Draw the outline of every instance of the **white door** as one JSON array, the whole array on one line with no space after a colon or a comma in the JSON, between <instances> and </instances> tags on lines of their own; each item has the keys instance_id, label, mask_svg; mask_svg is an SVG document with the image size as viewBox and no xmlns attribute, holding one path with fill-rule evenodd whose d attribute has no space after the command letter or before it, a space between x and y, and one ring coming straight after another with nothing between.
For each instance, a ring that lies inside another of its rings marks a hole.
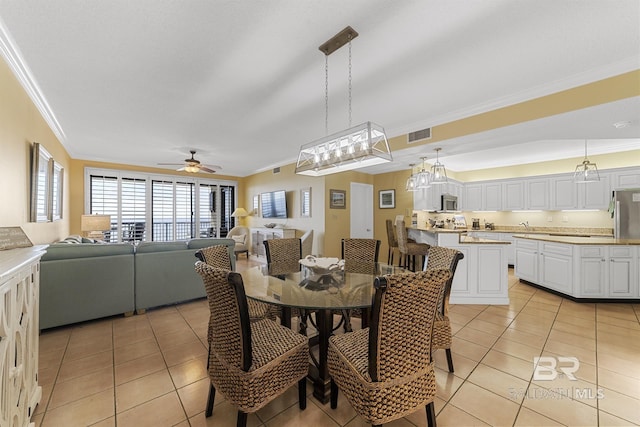
<instances>
[{"instance_id":1,"label":"white door","mask_svg":"<svg viewBox=\"0 0 640 427\"><path fill-rule=\"evenodd\" d=\"M373 238L373 186L369 184L355 183L352 182L350 186L350 204L351 208L350 221L350 238Z\"/></svg>"}]
</instances>

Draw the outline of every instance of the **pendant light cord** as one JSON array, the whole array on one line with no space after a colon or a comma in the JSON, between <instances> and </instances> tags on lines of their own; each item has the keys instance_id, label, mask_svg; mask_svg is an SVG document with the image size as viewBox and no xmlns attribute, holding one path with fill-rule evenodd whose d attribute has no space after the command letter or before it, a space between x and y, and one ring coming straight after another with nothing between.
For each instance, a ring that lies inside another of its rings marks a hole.
<instances>
[{"instance_id":1,"label":"pendant light cord","mask_svg":"<svg viewBox=\"0 0 640 427\"><path fill-rule=\"evenodd\" d=\"M329 78L328 75L328 55L325 54L325 135L328 135L328 101L328 96L329 98L328 91Z\"/></svg>"},{"instance_id":2,"label":"pendant light cord","mask_svg":"<svg viewBox=\"0 0 640 427\"><path fill-rule=\"evenodd\" d=\"M352 125L352 38L349 34L349 39L348 48L349 46L348 55L348 95L349 95L348 99L349 121L348 119L349 129Z\"/></svg>"}]
</instances>

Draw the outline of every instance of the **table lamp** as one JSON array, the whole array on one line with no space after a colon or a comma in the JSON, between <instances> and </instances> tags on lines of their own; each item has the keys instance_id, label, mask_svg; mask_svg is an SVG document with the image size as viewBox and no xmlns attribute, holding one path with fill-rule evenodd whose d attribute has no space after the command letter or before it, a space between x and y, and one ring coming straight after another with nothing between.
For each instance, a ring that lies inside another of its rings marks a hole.
<instances>
[{"instance_id":1,"label":"table lamp","mask_svg":"<svg viewBox=\"0 0 640 427\"><path fill-rule=\"evenodd\" d=\"M107 231L111 229L111 222L110 215L82 215L81 220L81 231L85 232L87 237L100 240L104 239L104 231Z\"/></svg>"}]
</instances>

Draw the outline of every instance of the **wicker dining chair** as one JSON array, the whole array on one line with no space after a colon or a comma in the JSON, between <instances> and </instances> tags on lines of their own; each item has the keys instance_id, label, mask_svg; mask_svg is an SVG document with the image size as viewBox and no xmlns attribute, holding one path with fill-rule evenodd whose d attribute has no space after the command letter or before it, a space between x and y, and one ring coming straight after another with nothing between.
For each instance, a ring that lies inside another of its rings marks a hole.
<instances>
[{"instance_id":1,"label":"wicker dining chair","mask_svg":"<svg viewBox=\"0 0 640 427\"><path fill-rule=\"evenodd\" d=\"M342 240L341 256L344 261L344 273L350 273L375 274L379 255L380 240L364 238L348 238ZM352 332L351 317L362 318L363 309L355 309L351 310L341 310L344 332ZM368 314L368 310L364 310L365 315ZM364 324L368 323L366 318Z\"/></svg>"},{"instance_id":2,"label":"wicker dining chair","mask_svg":"<svg viewBox=\"0 0 640 427\"><path fill-rule=\"evenodd\" d=\"M196 258L205 263L214 267L223 269L232 270L232 266L231 259L226 245L215 245L198 250L195 254ZM252 321L268 318L274 321L278 312L276 307L262 302L248 299L248 304L249 316Z\"/></svg>"},{"instance_id":3,"label":"wicker dining chair","mask_svg":"<svg viewBox=\"0 0 640 427\"><path fill-rule=\"evenodd\" d=\"M308 372L308 342L307 338L271 320L266 319L250 322L242 278L240 274L211 266L199 260L194 267L201 276L206 289L212 321L208 372L210 379L210 388L205 415L212 416L216 389L233 405L238 408L237 426L246 426L247 414L256 412L297 383L300 409L306 409L306 376Z\"/></svg>"},{"instance_id":4,"label":"wicker dining chair","mask_svg":"<svg viewBox=\"0 0 640 427\"><path fill-rule=\"evenodd\" d=\"M277 276L300 271L301 267L299 262L302 257L302 243L300 238L284 238L280 239L274 239L264 240L265 251L270 275ZM307 323L309 312L303 309L293 308L291 311L291 317L297 317L299 320L299 332L305 336L307 332ZM280 315L285 316L284 312Z\"/></svg>"},{"instance_id":5,"label":"wicker dining chair","mask_svg":"<svg viewBox=\"0 0 640 427\"><path fill-rule=\"evenodd\" d=\"M459 261L464 258L464 254L457 250L450 248L438 246L431 246L429 250L428 260L424 270L439 269L449 269L451 273L451 277L447 282L438 300L437 312L433 330L432 347L432 351L445 348L449 372L454 372L454 368L451 351L452 333L450 322L448 315L448 301L455 272Z\"/></svg>"},{"instance_id":6,"label":"wicker dining chair","mask_svg":"<svg viewBox=\"0 0 640 427\"><path fill-rule=\"evenodd\" d=\"M399 251L401 255L401 259L400 264L403 265L412 271L416 271L416 255L421 256L422 258L422 265L425 265L425 260L428 254L430 245L423 243L417 243L409 240L404 220L400 219L396 221L396 227Z\"/></svg>"},{"instance_id":7,"label":"wicker dining chair","mask_svg":"<svg viewBox=\"0 0 640 427\"><path fill-rule=\"evenodd\" d=\"M446 282L452 276L448 268L415 273L405 273L376 277L374 284L376 290L372 310L370 327L346 334L332 336L329 341L328 366L331 377L331 408L337 408L338 390L342 390L350 404L359 415L375 426L404 417L424 405L426 410L428 425L435 426L434 398L436 391L436 382L431 353L431 338L438 299Z\"/></svg>"},{"instance_id":8,"label":"wicker dining chair","mask_svg":"<svg viewBox=\"0 0 640 427\"><path fill-rule=\"evenodd\" d=\"M388 250L388 255L387 264L393 265L395 251L398 247L397 233L395 228L391 219L388 219L385 221L386 225L387 236Z\"/></svg>"}]
</instances>

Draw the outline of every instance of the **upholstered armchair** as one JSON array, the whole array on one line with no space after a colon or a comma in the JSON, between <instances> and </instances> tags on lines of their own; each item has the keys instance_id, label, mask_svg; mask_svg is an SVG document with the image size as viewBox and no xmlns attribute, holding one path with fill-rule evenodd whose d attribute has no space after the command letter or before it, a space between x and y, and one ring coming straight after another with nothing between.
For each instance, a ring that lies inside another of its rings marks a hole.
<instances>
[{"instance_id":1,"label":"upholstered armchair","mask_svg":"<svg viewBox=\"0 0 640 427\"><path fill-rule=\"evenodd\" d=\"M247 227L241 226L235 226L228 232L227 237L234 240L235 242L234 252L237 260L240 253L245 253L248 259L249 253L249 231Z\"/></svg>"}]
</instances>

